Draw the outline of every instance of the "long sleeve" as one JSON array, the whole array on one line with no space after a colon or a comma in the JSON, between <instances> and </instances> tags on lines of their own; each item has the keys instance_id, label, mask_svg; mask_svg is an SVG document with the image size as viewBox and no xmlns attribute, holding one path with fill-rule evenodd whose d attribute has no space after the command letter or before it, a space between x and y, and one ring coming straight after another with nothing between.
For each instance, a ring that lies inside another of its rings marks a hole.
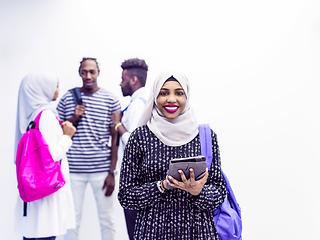
<instances>
[{"instance_id":1,"label":"long sleeve","mask_svg":"<svg viewBox=\"0 0 320 240\"><path fill-rule=\"evenodd\" d=\"M194 203L198 208L203 209L209 208L214 209L218 208L223 202L225 198L226 193L226 189L222 174L221 173L221 166L220 153L217 139L217 135L212 131L212 143L213 159L209 171L209 176L206 183L203 188L201 193Z\"/></svg>"},{"instance_id":2,"label":"long sleeve","mask_svg":"<svg viewBox=\"0 0 320 240\"><path fill-rule=\"evenodd\" d=\"M69 136L65 135L62 134L62 130L60 125L58 121L52 111L48 110L44 110L42 114L40 119L39 126L39 130L49 146L50 151L52 156L55 161L59 161L64 156L71 146L72 145L72 141ZM61 134L57 134L60 130Z\"/></svg>"},{"instance_id":3,"label":"long sleeve","mask_svg":"<svg viewBox=\"0 0 320 240\"><path fill-rule=\"evenodd\" d=\"M120 179L119 202L124 208L135 209L140 209L152 206L164 199L180 199L189 205L193 205L199 209L215 209L223 202L225 195L225 184L221 172L220 155L216 135L212 132L213 149L214 157L209 172L209 176L207 182L204 186L200 195L196 197L185 191L178 189L169 190L162 194L159 191L156 185L157 181L165 179L167 172L169 163L171 159L175 158L201 155L199 138L198 137L186 145L178 147L169 147L160 142L146 127L136 129L131 135L127 145L125 151L121 169Z\"/></svg>"},{"instance_id":4,"label":"long sleeve","mask_svg":"<svg viewBox=\"0 0 320 240\"><path fill-rule=\"evenodd\" d=\"M138 136L137 134L133 133L130 137L127 144L121 169L120 178L120 190L118 196L119 201L122 207L129 209L138 209L147 207L153 205L161 200L161 194L157 188L156 181L143 183L140 169L141 169L143 154L141 151L141 146L137 140Z\"/></svg>"},{"instance_id":5,"label":"long sleeve","mask_svg":"<svg viewBox=\"0 0 320 240\"><path fill-rule=\"evenodd\" d=\"M133 131L128 141L125 151L122 163L120 177L120 184L118 198L122 207L129 209L138 209L138 215L135 226L136 235L140 239L175 239L182 232L187 236L185 239L219 239L214 225L213 218L213 210L217 208L224 200L226 192L225 185L221 172L219 149L216 136L212 131L212 140L214 157L209 172L209 176L199 196L192 196L189 192L179 189L168 190L161 194L157 187L157 181L165 179L169 165L170 160L174 158L197 156L201 155L200 142L199 136L195 137L192 141L184 145L176 147L168 146L161 142L150 130L145 124ZM194 238L192 236L198 236Z\"/></svg>"},{"instance_id":6,"label":"long sleeve","mask_svg":"<svg viewBox=\"0 0 320 240\"><path fill-rule=\"evenodd\" d=\"M135 100L131 102L128 109L124 113L124 115L122 121L127 131L121 136L121 140L124 146L127 144L129 138L131 133L136 129L138 122L141 116L145 105L144 101L140 98L136 98Z\"/></svg>"},{"instance_id":7,"label":"long sleeve","mask_svg":"<svg viewBox=\"0 0 320 240\"><path fill-rule=\"evenodd\" d=\"M66 152L72 144L70 137L64 135L60 125L54 114L51 110L44 110L42 113L39 124L39 129L49 147L52 157L56 162L62 159L60 167L66 182L64 186L56 192L45 197L28 203L27 210L27 217L23 217L23 204L22 199L18 198L15 210L15 228L22 236L31 237L36 237L64 235L68 229L72 229L76 227L74 204L72 194L70 183L70 179L68 163Z\"/></svg>"}]
</instances>

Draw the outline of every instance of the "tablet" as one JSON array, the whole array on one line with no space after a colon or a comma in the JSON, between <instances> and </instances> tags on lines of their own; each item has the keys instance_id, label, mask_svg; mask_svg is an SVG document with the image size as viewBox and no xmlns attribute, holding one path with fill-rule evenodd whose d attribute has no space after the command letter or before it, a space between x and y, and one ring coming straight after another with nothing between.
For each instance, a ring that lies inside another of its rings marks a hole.
<instances>
[{"instance_id":1,"label":"tablet","mask_svg":"<svg viewBox=\"0 0 320 240\"><path fill-rule=\"evenodd\" d=\"M207 165L206 158L203 156L194 156L196 157L191 157L172 159L170 162L169 169L167 173L167 175L171 176L177 180L178 181L182 181L180 174L178 171L179 169L183 171L187 179L191 178L190 177L190 173L189 168L193 168L195 175L195 180L198 180L202 178L205 174ZM167 184L167 188L169 189L173 188Z\"/></svg>"}]
</instances>

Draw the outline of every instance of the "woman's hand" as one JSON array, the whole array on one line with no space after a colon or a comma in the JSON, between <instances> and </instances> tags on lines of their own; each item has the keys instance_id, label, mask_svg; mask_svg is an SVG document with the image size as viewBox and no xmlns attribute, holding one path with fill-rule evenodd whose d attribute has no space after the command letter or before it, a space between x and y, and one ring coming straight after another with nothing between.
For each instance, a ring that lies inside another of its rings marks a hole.
<instances>
[{"instance_id":1,"label":"woman's hand","mask_svg":"<svg viewBox=\"0 0 320 240\"><path fill-rule=\"evenodd\" d=\"M194 196L196 196L200 194L202 190L203 186L206 182L208 177L208 169L206 169L206 172L204 176L200 179L196 181L195 178L194 172L192 168L190 168L190 178L187 180L182 170L178 170L181 176L182 182L178 181L172 177L167 175L165 183L171 186L188 192Z\"/></svg>"},{"instance_id":2,"label":"woman's hand","mask_svg":"<svg viewBox=\"0 0 320 240\"><path fill-rule=\"evenodd\" d=\"M65 121L61 124L63 132L66 135L70 136L71 139L76 131L76 129L71 122L67 121Z\"/></svg>"}]
</instances>

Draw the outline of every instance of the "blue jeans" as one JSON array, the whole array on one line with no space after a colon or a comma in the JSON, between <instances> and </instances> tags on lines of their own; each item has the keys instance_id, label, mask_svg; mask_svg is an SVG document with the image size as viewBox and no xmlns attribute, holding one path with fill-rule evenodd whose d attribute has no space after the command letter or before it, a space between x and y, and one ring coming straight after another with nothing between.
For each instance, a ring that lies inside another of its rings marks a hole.
<instances>
[{"instance_id":1,"label":"blue jeans","mask_svg":"<svg viewBox=\"0 0 320 240\"><path fill-rule=\"evenodd\" d=\"M54 240L57 238L54 236L50 237L38 238L29 238L23 237L23 240Z\"/></svg>"}]
</instances>

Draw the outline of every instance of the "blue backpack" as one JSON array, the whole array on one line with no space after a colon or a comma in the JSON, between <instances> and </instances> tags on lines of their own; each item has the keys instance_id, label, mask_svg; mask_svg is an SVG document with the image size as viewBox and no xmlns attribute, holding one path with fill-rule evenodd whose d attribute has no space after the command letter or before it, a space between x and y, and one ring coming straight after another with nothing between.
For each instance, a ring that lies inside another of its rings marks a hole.
<instances>
[{"instance_id":1,"label":"blue backpack","mask_svg":"<svg viewBox=\"0 0 320 240\"><path fill-rule=\"evenodd\" d=\"M227 192L224 202L218 208L214 210L214 218L215 226L217 230L220 240L242 240L242 229L241 210L239 205L237 202L234 194L230 184L225 174L221 171L226 184L226 188ZM212 147L212 143L211 130L208 124L200 124L199 127L200 144L201 148L201 154L206 157L207 161L207 168L210 169L211 163L213 158Z\"/></svg>"}]
</instances>

